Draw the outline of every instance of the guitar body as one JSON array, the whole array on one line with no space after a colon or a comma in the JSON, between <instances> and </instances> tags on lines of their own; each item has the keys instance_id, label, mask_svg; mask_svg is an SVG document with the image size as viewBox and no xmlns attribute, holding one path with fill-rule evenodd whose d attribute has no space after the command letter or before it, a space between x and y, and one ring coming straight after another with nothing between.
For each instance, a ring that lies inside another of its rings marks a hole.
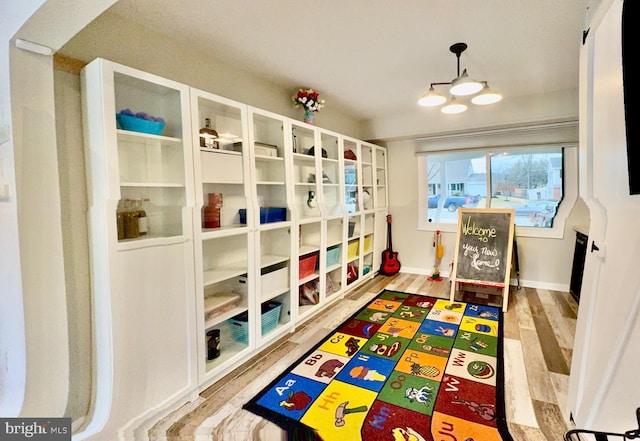
<instances>
[{"instance_id":1,"label":"guitar body","mask_svg":"<svg viewBox=\"0 0 640 441\"><path fill-rule=\"evenodd\" d=\"M397 274L401 267L400 261L398 259L398 253L393 251L392 247L391 224L392 220L390 215L387 216L388 230L388 248L382 252L382 261L379 273L386 276L391 276Z\"/></svg>"},{"instance_id":2,"label":"guitar body","mask_svg":"<svg viewBox=\"0 0 640 441\"><path fill-rule=\"evenodd\" d=\"M388 276L394 275L398 273L400 269L401 265L397 257L399 253L389 250L384 250L382 253L382 261L380 271L381 274Z\"/></svg>"}]
</instances>

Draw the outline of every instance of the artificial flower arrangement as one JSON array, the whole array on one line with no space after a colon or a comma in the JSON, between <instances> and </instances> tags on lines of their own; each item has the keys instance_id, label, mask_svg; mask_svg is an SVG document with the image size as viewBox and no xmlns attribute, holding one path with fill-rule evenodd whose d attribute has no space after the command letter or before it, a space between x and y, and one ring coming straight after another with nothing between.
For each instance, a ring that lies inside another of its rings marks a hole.
<instances>
[{"instance_id":1,"label":"artificial flower arrangement","mask_svg":"<svg viewBox=\"0 0 640 441\"><path fill-rule=\"evenodd\" d=\"M292 100L296 108L301 106L307 111L317 112L324 107L325 101L324 99L319 99L319 93L310 88L306 89L300 88L296 94L292 96Z\"/></svg>"}]
</instances>

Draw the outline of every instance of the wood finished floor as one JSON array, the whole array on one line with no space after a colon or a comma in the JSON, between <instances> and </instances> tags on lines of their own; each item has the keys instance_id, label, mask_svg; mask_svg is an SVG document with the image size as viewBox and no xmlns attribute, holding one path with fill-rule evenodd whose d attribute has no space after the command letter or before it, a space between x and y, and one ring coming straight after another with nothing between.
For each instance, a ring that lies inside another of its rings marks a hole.
<instances>
[{"instance_id":1,"label":"wood finished floor","mask_svg":"<svg viewBox=\"0 0 640 441\"><path fill-rule=\"evenodd\" d=\"M365 283L290 334L255 356L200 394L199 398L156 420L148 423L136 431L136 438L154 441L189 441L204 440L227 441L278 441L287 439L286 434L273 424L241 408L244 404L305 352L327 335L338 325L384 288L445 298L449 295L449 283L446 279L439 282L429 281L427 276L402 273L392 277L378 276ZM505 394L506 415L510 432L515 441L562 441L564 432L573 427L564 419L568 380L577 311L577 304L569 293L539 289L511 287L508 311L504 314Z\"/></svg>"}]
</instances>

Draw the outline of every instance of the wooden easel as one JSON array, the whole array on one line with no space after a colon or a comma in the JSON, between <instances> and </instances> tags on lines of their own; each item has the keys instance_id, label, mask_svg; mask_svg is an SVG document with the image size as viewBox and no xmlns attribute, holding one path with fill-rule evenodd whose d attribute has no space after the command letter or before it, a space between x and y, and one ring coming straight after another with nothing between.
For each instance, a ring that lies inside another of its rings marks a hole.
<instances>
[{"instance_id":1,"label":"wooden easel","mask_svg":"<svg viewBox=\"0 0 640 441\"><path fill-rule=\"evenodd\" d=\"M502 289L502 308L505 313L508 307L509 285L513 246L515 210L511 209L471 208L460 208L458 212L458 226L454 262L450 278L451 284L450 301L454 302L458 283Z\"/></svg>"}]
</instances>

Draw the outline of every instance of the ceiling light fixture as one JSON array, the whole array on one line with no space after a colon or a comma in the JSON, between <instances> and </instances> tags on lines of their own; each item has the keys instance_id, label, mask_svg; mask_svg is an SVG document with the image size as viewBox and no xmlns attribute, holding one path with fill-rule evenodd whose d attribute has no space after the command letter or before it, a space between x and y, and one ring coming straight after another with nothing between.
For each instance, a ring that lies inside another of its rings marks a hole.
<instances>
[{"instance_id":1,"label":"ceiling light fixture","mask_svg":"<svg viewBox=\"0 0 640 441\"><path fill-rule=\"evenodd\" d=\"M447 103L441 110L445 114L454 114L463 112L467 110L467 105L456 100L456 97L462 97L475 95L471 100L472 104L483 105L492 104L501 100L502 96L498 93L490 89L486 81L477 81L469 77L466 68L460 75L460 56L467 48L467 43L456 43L449 47L451 52L455 54L457 58L457 77L450 82L439 82L431 83L428 92L423 95L418 101L419 106L432 107ZM434 87L440 85L450 85L449 91L450 99L436 91Z\"/></svg>"}]
</instances>

